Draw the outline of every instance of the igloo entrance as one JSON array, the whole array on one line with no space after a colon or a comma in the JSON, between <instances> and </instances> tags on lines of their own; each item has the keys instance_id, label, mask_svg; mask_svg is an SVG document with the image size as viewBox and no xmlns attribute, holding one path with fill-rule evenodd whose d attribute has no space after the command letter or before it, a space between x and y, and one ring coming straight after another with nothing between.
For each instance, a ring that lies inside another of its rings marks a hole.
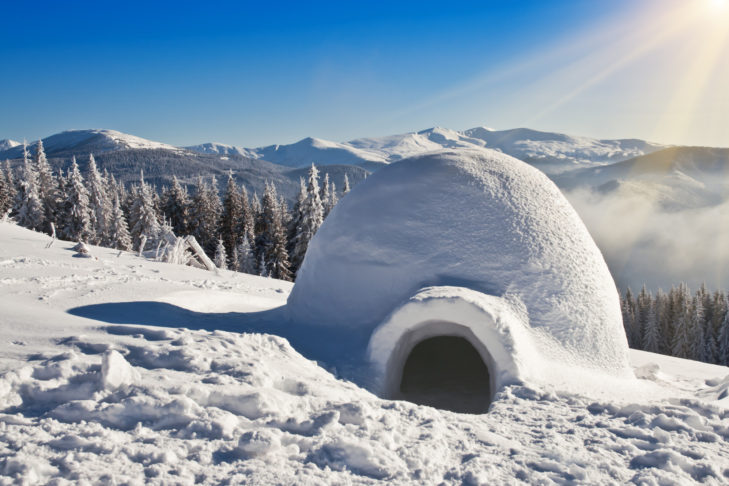
<instances>
[{"instance_id":1,"label":"igloo entrance","mask_svg":"<svg viewBox=\"0 0 729 486\"><path fill-rule=\"evenodd\" d=\"M403 366L399 389L397 394L399 399L461 413L486 413L490 403L490 381L489 370L479 353L467 339L459 336L436 336L421 341L414 346L408 355Z\"/></svg>"}]
</instances>

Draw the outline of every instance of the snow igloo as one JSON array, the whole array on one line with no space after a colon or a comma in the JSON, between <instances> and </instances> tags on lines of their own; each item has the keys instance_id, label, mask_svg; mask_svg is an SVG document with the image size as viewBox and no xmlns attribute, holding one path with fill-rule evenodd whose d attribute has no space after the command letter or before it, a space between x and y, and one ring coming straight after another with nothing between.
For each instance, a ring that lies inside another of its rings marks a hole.
<instances>
[{"instance_id":1,"label":"snow igloo","mask_svg":"<svg viewBox=\"0 0 729 486\"><path fill-rule=\"evenodd\" d=\"M563 383L593 380L597 373L620 378L631 376L617 290L602 256L578 215L554 184L540 171L514 158L489 150L431 152L392 164L373 174L339 202L312 240L286 307L293 322L302 324L314 342L346 350L355 371L349 376L384 398L399 399L459 412L484 413L501 386L516 383Z\"/></svg>"}]
</instances>

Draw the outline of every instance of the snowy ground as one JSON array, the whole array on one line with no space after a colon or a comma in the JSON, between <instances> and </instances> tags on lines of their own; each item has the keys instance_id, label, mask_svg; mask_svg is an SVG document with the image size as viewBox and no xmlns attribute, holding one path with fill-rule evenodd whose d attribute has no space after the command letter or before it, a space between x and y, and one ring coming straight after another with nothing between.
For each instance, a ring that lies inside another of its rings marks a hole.
<instances>
[{"instance_id":1,"label":"snowy ground","mask_svg":"<svg viewBox=\"0 0 729 486\"><path fill-rule=\"evenodd\" d=\"M488 415L461 415L406 403L382 400L351 383L340 380L293 349L283 337L238 331L276 327L291 284L228 272L214 273L139 259L134 255L94 247L95 259L74 258L70 243L58 242L46 249L47 237L0 222L0 327L3 337L0 355L0 483L96 483L365 484L386 480L394 483L443 484L558 483L612 484L632 481L643 484L691 483L724 484L729 481L729 369L633 351L631 357L646 390L661 391L611 399L584 396L526 386L511 386L499 392Z\"/></svg>"}]
</instances>

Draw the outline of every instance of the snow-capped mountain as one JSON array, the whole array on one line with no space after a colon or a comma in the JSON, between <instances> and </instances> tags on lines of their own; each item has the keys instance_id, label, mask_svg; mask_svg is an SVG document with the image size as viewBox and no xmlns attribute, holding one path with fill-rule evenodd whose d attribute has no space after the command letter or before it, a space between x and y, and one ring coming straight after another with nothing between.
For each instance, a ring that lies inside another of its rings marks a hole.
<instances>
[{"instance_id":1,"label":"snow-capped mountain","mask_svg":"<svg viewBox=\"0 0 729 486\"><path fill-rule=\"evenodd\" d=\"M249 156L246 149L244 149L234 146L213 142L190 146L183 147L184 149L195 152L204 154L223 155L238 155Z\"/></svg>"},{"instance_id":2,"label":"snow-capped mountain","mask_svg":"<svg viewBox=\"0 0 729 486\"><path fill-rule=\"evenodd\" d=\"M8 150L18 146L22 144L21 143L10 139L4 139L0 140L0 152Z\"/></svg>"},{"instance_id":3,"label":"snow-capped mountain","mask_svg":"<svg viewBox=\"0 0 729 486\"><path fill-rule=\"evenodd\" d=\"M83 130L69 130L44 138L43 143L45 151L48 156L85 155L91 153L95 154L128 149L162 149L176 151L182 151L179 148L166 144L149 140L136 136L113 130L101 129L85 129ZM0 152L0 158L6 158L10 159L22 157L22 147L16 146ZM29 144L31 151L37 142Z\"/></svg>"},{"instance_id":4,"label":"snow-capped mountain","mask_svg":"<svg viewBox=\"0 0 729 486\"><path fill-rule=\"evenodd\" d=\"M185 148L203 153L237 153L291 167L303 167L315 163L319 165L340 164L358 165L373 170L382 165L427 152L448 148L489 148L498 150L526 161L548 173L556 173L575 168L611 163L650 153L665 146L639 140L602 140L534 130L523 128L499 131L483 127L478 127L463 131L436 127L420 131L388 136L357 139L341 143L315 138L306 138L295 143L248 149L212 143Z\"/></svg>"}]
</instances>

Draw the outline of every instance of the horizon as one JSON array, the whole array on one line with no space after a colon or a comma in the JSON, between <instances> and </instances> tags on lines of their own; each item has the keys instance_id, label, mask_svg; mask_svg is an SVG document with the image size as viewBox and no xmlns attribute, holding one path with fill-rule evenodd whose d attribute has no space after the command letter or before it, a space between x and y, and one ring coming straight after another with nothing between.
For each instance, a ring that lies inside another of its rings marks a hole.
<instances>
[{"instance_id":1,"label":"horizon","mask_svg":"<svg viewBox=\"0 0 729 486\"><path fill-rule=\"evenodd\" d=\"M193 3L114 7L81 2L66 5L41 1L30 23L10 22L0 34L0 53L6 61L0 69L7 97L0 126L1 138L34 140L75 127L104 127L177 146L214 142L247 148L290 143L309 137L338 141L421 131L425 127L520 127L601 139L635 138L668 145L728 147L729 95L723 85L729 74L729 4L719 0L653 0L604 2L553 2L547 5L531 0L516 4L496 1L466 3L444 11L436 2L346 6L325 2L305 6L293 5L224 4L213 9ZM22 18L27 14L21 5L8 5L8 18Z\"/></svg>"}]
</instances>

